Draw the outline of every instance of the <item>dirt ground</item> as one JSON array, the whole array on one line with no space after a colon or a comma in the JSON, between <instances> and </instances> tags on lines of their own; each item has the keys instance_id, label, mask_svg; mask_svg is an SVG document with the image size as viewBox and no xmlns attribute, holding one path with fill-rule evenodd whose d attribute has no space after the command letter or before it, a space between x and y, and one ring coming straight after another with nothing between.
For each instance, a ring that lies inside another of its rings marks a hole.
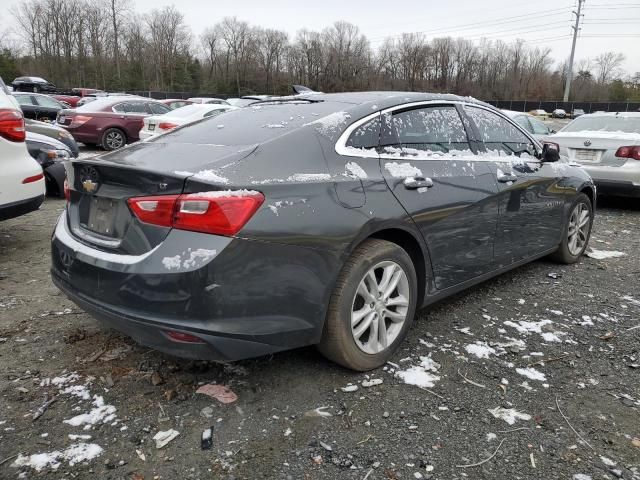
<instances>
[{"instance_id":1,"label":"dirt ground","mask_svg":"<svg viewBox=\"0 0 640 480\"><path fill-rule=\"evenodd\" d=\"M386 367L365 375L347 371L324 360L312 347L228 365L185 361L149 350L102 328L55 289L49 278L49 237L64 203L50 198L40 211L0 225L0 478L151 479L474 479L640 479L640 202L603 201L597 215L591 246L599 251L622 251L625 256L603 259L585 258L578 264L565 267L543 260L515 270L420 313L403 347ZM228 405L194 391L202 384L225 384L237 394L238 400ZM180 434L159 450L155 447L154 434L173 429ZM213 426L212 449L201 449L201 433ZM420 388L404 381L417 376L433 386ZM42 414L37 409L55 399Z\"/></svg>"}]
</instances>

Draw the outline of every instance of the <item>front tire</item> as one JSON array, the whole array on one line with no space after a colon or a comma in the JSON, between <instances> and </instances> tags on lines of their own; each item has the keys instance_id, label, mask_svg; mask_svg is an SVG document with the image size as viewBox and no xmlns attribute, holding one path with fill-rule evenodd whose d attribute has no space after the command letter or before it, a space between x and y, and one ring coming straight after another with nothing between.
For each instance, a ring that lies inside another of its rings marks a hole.
<instances>
[{"instance_id":1,"label":"front tire","mask_svg":"<svg viewBox=\"0 0 640 480\"><path fill-rule=\"evenodd\" d=\"M559 246L557 251L552 254L551 258L559 263L570 264L576 263L584 253L588 245L590 237L593 221L593 209L591 200L586 194L580 193L573 202L569 211L569 215L563 229L563 239Z\"/></svg>"},{"instance_id":2,"label":"front tire","mask_svg":"<svg viewBox=\"0 0 640 480\"><path fill-rule=\"evenodd\" d=\"M101 141L101 145L105 150L110 151L116 150L125 146L126 144L126 135L123 131L118 128L108 128L103 134Z\"/></svg>"},{"instance_id":3,"label":"front tire","mask_svg":"<svg viewBox=\"0 0 640 480\"><path fill-rule=\"evenodd\" d=\"M318 348L325 357L345 367L359 371L367 371L384 365L405 338L415 315L417 299L417 279L414 265L406 251L394 243L383 240L369 239L357 248L345 263L336 283L330 302L321 341Z\"/></svg>"}]
</instances>

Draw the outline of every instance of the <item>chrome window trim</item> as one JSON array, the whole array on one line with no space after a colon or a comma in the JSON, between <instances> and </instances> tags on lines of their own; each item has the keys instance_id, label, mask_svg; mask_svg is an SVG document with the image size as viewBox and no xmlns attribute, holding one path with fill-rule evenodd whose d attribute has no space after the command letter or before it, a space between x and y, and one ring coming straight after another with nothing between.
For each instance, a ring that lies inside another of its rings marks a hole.
<instances>
[{"instance_id":1,"label":"chrome window trim","mask_svg":"<svg viewBox=\"0 0 640 480\"><path fill-rule=\"evenodd\" d=\"M497 109L489 108L485 106L464 101L444 100L429 100L427 101L411 102L386 108L368 115L352 123L339 137L334 147L337 154L343 156L359 158L390 159L398 159L399 157L390 155L378 154L375 150L370 153L368 151L356 152L349 151L346 143L353 132L362 125L375 118L384 114L398 110L423 106L436 105L441 105L450 106L457 105L475 107L491 112L506 120L526 137L529 139L536 149L538 156L542 151L542 147L540 143L525 131L516 123L506 115ZM474 154L477 158L469 159L465 159L465 161L489 161L494 162L498 160L483 158ZM416 159L414 160L427 161L429 159ZM406 160L412 160L408 156ZM535 161L540 161L537 157Z\"/></svg>"}]
</instances>

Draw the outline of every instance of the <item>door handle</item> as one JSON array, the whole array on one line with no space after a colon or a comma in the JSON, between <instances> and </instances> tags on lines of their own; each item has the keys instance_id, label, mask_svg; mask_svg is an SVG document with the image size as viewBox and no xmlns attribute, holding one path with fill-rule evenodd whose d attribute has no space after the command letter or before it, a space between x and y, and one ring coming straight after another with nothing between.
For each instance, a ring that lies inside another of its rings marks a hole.
<instances>
[{"instance_id":1,"label":"door handle","mask_svg":"<svg viewBox=\"0 0 640 480\"><path fill-rule=\"evenodd\" d=\"M417 177L406 177L403 183L404 183L405 188L409 189L428 188L434 187L433 181L429 178L421 177L415 176Z\"/></svg>"},{"instance_id":2,"label":"door handle","mask_svg":"<svg viewBox=\"0 0 640 480\"><path fill-rule=\"evenodd\" d=\"M512 173L499 173L497 176L497 180L502 183L515 182L517 181L518 177Z\"/></svg>"}]
</instances>

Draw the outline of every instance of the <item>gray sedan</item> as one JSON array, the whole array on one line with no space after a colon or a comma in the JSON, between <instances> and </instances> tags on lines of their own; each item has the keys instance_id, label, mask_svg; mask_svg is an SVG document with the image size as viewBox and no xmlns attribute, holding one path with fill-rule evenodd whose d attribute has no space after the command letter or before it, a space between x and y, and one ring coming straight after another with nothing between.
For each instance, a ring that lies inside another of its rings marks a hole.
<instances>
[{"instance_id":1,"label":"gray sedan","mask_svg":"<svg viewBox=\"0 0 640 480\"><path fill-rule=\"evenodd\" d=\"M300 96L268 100L209 119L93 159L75 160L67 164L68 202L52 237L52 280L63 292L97 319L148 346L185 358L234 360L315 344L326 357L357 371L383 366L407 335L417 309L538 258L550 255L564 264L578 261L587 247L594 213L595 189L589 175L561 160L555 144L543 145L498 110L482 102L456 96L398 92L370 92Z\"/></svg>"},{"instance_id":2,"label":"gray sedan","mask_svg":"<svg viewBox=\"0 0 640 480\"><path fill-rule=\"evenodd\" d=\"M598 193L621 196L640 197L640 113L633 112L605 113L583 115L573 121L557 133L547 139L560 145L561 154L567 155L570 160L579 163L593 178L598 188Z\"/></svg>"}]
</instances>

